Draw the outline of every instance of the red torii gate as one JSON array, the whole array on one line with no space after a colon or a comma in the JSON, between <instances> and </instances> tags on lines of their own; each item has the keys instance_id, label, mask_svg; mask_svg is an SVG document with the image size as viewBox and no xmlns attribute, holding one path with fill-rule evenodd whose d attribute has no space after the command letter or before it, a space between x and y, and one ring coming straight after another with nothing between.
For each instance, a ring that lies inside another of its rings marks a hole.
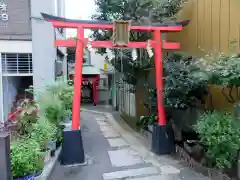
<instances>
[{"instance_id":1,"label":"red torii gate","mask_svg":"<svg viewBox=\"0 0 240 180\"><path fill-rule=\"evenodd\" d=\"M51 22L54 28L73 28L77 29L77 39L59 40L55 40L55 46L74 47L76 46L76 62L75 66L74 87L74 94L72 112L72 130L79 130L80 126L80 118L81 96L82 74L82 69L84 48L88 45L89 41L88 38L84 38L84 29L95 29L114 30L114 23L106 21L97 21L75 20L58 17L42 13L44 20ZM148 26L138 26L134 25L130 26L130 30L137 31L153 32L153 39L148 42L128 42L127 46L119 46L115 45L112 41L92 41L90 45L94 48L147 48L150 42L150 46L154 49L154 54L156 74L157 102L158 116L158 126L166 126L166 121L164 108L163 97L163 80L162 53L162 49L179 49L181 44L170 42L162 41L161 32L178 32L182 30L183 26L188 24L188 21L184 21L173 24L163 24Z\"/></svg>"}]
</instances>

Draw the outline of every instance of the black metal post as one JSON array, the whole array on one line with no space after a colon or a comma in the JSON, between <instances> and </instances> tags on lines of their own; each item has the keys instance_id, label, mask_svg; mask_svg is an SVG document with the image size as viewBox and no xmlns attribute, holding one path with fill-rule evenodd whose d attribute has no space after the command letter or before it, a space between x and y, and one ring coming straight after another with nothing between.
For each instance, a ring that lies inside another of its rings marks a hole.
<instances>
[{"instance_id":1,"label":"black metal post","mask_svg":"<svg viewBox=\"0 0 240 180\"><path fill-rule=\"evenodd\" d=\"M9 133L5 132L0 132L0 166L1 174L0 172L1 180L12 180L11 168L10 157L10 137Z\"/></svg>"}]
</instances>

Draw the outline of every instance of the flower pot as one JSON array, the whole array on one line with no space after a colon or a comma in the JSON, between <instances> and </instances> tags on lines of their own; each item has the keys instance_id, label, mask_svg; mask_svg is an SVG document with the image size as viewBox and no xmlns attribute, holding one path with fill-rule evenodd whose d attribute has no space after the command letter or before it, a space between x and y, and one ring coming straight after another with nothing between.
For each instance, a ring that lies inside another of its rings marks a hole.
<instances>
[{"instance_id":1,"label":"flower pot","mask_svg":"<svg viewBox=\"0 0 240 180\"><path fill-rule=\"evenodd\" d=\"M153 125L148 125L148 131L153 132Z\"/></svg>"},{"instance_id":2,"label":"flower pot","mask_svg":"<svg viewBox=\"0 0 240 180\"><path fill-rule=\"evenodd\" d=\"M51 157L51 151L49 150L47 150L45 155L44 158L44 163L48 163Z\"/></svg>"},{"instance_id":3,"label":"flower pot","mask_svg":"<svg viewBox=\"0 0 240 180\"><path fill-rule=\"evenodd\" d=\"M61 141L57 141L56 144L56 149L60 147L62 143Z\"/></svg>"},{"instance_id":4,"label":"flower pot","mask_svg":"<svg viewBox=\"0 0 240 180\"><path fill-rule=\"evenodd\" d=\"M47 145L47 149L52 150L50 151L55 151L56 149L56 140L52 141L49 141Z\"/></svg>"},{"instance_id":5,"label":"flower pot","mask_svg":"<svg viewBox=\"0 0 240 180\"><path fill-rule=\"evenodd\" d=\"M15 180L38 180L41 176L42 172L38 172L40 173L35 173L31 175L23 176L24 177L12 178Z\"/></svg>"},{"instance_id":6,"label":"flower pot","mask_svg":"<svg viewBox=\"0 0 240 180\"><path fill-rule=\"evenodd\" d=\"M53 157L55 156L55 150L51 150L50 152L50 156Z\"/></svg>"},{"instance_id":7,"label":"flower pot","mask_svg":"<svg viewBox=\"0 0 240 180\"><path fill-rule=\"evenodd\" d=\"M41 180L42 178L41 174L42 176L42 172L38 172L40 173L36 173L34 177L34 180Z\"/></svg>"}]
</instances>

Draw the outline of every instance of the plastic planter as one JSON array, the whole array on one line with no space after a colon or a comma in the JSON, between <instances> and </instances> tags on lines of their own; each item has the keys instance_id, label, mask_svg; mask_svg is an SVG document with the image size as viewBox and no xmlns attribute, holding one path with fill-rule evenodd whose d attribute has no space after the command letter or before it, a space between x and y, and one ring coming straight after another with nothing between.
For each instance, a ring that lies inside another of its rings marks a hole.
<instances>
[{"instance_id":1,"label":"plastic planter","mask_svg":"<svg viewBox=\"0 0 240 180\"><path fill-rule=\"evenodd\" d=\"M35 173L31 175L25 176L24 177L12 178L15 180L35 180L39 177L40 177L42 172L38 172L40 173Z\"/></svg>"}]
</instances>

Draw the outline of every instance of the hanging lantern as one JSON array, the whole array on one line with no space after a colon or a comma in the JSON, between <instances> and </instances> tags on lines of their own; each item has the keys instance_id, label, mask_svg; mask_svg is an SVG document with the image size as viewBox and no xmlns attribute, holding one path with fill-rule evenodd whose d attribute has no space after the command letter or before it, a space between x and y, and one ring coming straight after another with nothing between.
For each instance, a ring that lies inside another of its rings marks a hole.
<instances>
[{"instance_id":1,"label":"hanging lantern","mask_svg":"<svg viewBox=\"0 0 240 180\"><path fill-rule=\"evenodd\" d=\"M149 40L147 43L147 49L146 47L148 54L148 55L150 58L153 57L154 54L153 53L152 48Z\"/></svg>"},{"instance_id":2,"label":"hanging lantern","mask_svg":"<svg viewBox=\"0 0 240 180\"><path fill-rule=\"evenodd\" d=\"M116 20L115 22L114 20L113 29L113 43L114 45L123 46L127 46L129 42L130 23L130 21Z\"/></svg>"},{"instance_id":3,"label":"hanging lantern","mask_svg":"<svg viewBox=\"0 0 240 180\"><path fill-rule=\"evenodd\" d=\"M132 49L132 58L134 61L137 60L138 56L137 55L137 50L136 49Z\"/></svg>"}]
</instances>

